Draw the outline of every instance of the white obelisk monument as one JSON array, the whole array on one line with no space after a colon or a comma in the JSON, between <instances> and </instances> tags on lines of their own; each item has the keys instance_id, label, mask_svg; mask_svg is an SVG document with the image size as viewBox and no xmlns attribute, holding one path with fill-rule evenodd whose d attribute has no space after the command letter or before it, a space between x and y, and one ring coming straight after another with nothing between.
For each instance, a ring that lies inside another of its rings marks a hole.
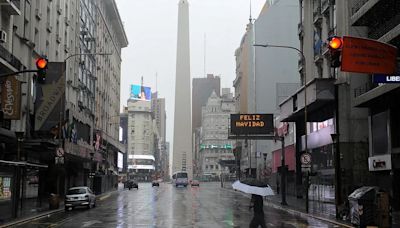
<instances>
[{"instance_id":1,"label":"white obelisk monument","mask_svg":"<svg viewBox=\"0 0 400 228\"><path fill-rule=\"evenodd\" d=\"M192 153L191 104L191 90L190 59L189 23L189 7L188 0L179 0L178 19L177 47L176 70L175 93L174 133L173 144L173 152L172 169L173 173L177 171L187 171L190 179L192 179L193 174L192 159Z\"/></svg>"}]
</instances>

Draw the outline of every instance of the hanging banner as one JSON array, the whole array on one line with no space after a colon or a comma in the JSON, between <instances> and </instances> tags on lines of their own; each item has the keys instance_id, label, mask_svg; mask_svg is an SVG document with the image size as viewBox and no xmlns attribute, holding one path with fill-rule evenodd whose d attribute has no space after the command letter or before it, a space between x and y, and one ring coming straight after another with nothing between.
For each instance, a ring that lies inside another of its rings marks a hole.
<instances>
[{"instance_id":1,"label":"hanging banner","mask_svg":"<svg viewBox=\"0 0 400 228\"><path fill-rule=\"evenodd\" d=\"M62 97L65 96L65 66L64 62L49 62L47 71L46 76L46 82L43 84L36 83L37 89L37 93L35 105L35 131L44 131L48 132L56 126L59 126L60 122L60 112L63 112L65 104L65 102L62 102Z\"/></svg>"},{"instance_id":2,"label":"hanging banner","mask_svg":"<svg viewBox=\"0 0 400 228\"><path fill-rule=\"evenodd\" d=\"M374 74L392 74L396 72L396 68L397 48L391 45L374 40L353 37L343 36L343 43L341 65L341 71Z\"/></svg>"},{"instance_id":3,"label":"hanging banner","mask_svg":"<svg viewBox=\"0 0 400 228\"><path fill-rule=\"evenodd\" d=\"M8 76L7 78L3 79L2 83L1 104L2 104L1 108L4 114L4 119L17 120L21 119L20 118L21 98L21 82L16 79L15 76Z\"/></svg>"}]
</instances>

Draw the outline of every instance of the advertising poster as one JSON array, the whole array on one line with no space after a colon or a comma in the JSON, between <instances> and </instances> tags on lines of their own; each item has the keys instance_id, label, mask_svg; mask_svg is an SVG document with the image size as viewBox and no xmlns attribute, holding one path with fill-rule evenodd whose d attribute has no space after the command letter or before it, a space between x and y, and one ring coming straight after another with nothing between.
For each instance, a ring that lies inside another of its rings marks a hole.
<instances>
[{"instance_id":1,"label":"advertising poster","mask_svg":"<svg viewBox=\"0 0 400 228\"><path fill-rule=\"evenodd\" d=\"M130 94L130 99L140 100L144 100L149 101L151 100L151 89L152 88L139 85L131 85Z\"/></svg>"}]
</instances>

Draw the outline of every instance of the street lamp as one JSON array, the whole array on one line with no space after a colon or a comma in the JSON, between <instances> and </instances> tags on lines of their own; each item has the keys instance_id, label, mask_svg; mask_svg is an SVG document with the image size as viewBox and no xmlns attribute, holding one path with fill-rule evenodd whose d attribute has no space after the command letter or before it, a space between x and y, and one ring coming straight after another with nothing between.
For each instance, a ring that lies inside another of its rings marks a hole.
<instances>
[{"instance_id":1,"label":"street lamp","mask_svg":"<svg viewBox=\"0 0 400 228\"><path fill-rule=\"evenodd\" d=\"M282 45L260 44L253 44L253 46L258 47L263 47L280 48L291 49L297 51L301 56L302 61L304 65L303 70L304 68L303 84L304 82L304 113L305 145L305 150L306 154L308 152L307 131L307 89L306 68L306 59L303 52L299 49L294 47ZM286 197L284 196L286 193L286 175L285 156L285 152L286 151L282 150L281 159L281 176L282 196L282 200L281 204L286 204ZM306 209L308 213L308 200L306 200ZM306 199L308 196L308 189L306 195L307 193ZM307 176L309 175L307 171Z\"/></svg>"}]
</instances>

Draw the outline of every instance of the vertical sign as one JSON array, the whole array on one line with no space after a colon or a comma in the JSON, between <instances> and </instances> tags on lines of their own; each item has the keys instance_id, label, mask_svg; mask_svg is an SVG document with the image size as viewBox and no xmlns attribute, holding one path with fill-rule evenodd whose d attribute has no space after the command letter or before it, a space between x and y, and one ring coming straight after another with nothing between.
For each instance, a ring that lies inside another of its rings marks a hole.
<instances>
[{"instance_id":1,"label":"vertical sign","mask_svg":"<svg viewBox=\"0 0 400 228\"><path fill-rule=\"evenodd\" d=\"M1 100L2 107L1 108L4 114L4 119L17 120L21 119L20 118L21 94L21 82L17 80L14 76L8 76L7 78L3 80L2 89L1 88L2 93Z\"/></svg>"},{"instance_id":2,"label":"vertical sign","mask_svg":"<svg viewBox=\"0 0 400 228\"><path fill-rule=\"evenodd\" d=\"M50 62L48 66L45 84L36 84L37 88L37 93L35 105L35 131L50 131L54 126L58 126L61 120L60 117L60 112L64 112L64 108L65 104L63 104L62 99L65 94L65 66L64 62Z\"/></svg>"}]
</instances>

